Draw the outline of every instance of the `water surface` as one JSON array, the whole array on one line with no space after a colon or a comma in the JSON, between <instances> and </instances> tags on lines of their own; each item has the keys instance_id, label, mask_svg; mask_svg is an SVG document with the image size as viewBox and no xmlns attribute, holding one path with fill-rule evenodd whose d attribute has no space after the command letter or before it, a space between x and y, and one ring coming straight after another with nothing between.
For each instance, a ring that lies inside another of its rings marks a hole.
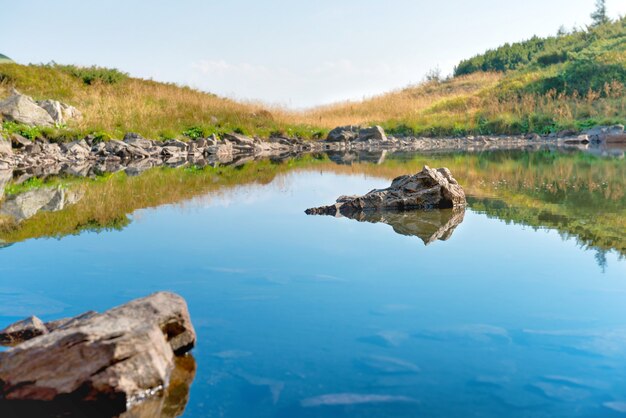
<instances>
[{"instance_id":1,"label":"water surface","mask_svg":"<svg viewBox=\"0 0 626 418\"><path fill-rule=\"evenodd\" d=\"M84 199L60 212L40 213L16 226L4 226L1 238L12 245L0 249L0 328L31 313L45 320L108 308L159 290L173 290L187 299L198 335L197 370L184 417L452 417L621 416L626 412L626 279L624 212L626 184L624 161L579 155L507 153L500 155L393 156L381 164L354 161L351 165L338 165L324 156L279 164L251 163L243 167L147 173L137 178L110 177L70 185L84 189ZM423 163L449 166L469 194L469 207L461 214L427 213L358 220L304 215L304 209L329 203L342 194L357 194L388 185L394 175L418 171ZM169 189L149 189L145 179Z\"/></svg>"}]
</instances>

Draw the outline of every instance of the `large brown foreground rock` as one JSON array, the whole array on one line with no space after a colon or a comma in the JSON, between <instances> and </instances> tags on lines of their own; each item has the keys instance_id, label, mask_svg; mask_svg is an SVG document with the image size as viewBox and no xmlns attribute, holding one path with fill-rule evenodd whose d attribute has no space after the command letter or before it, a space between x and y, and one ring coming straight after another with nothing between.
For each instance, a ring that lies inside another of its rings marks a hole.
<instances>
[{"instance_id":1,"label":"large brown foreground rock","mask_svg":"<svg viewBox=\"0 0 626 418\"><path fill-rule=\"evenodd\" d=\"M466 202L464 191L447 168L432 169L425 165L422 171L414 175L406 175L394 179L390 187L385 189L373 190L362 196L342 196L338 198L335 204L306 210L307 214L335 215L340 213L346 216L362 211L399 210L426 209L446 209L465 206Z\"/></svg>"},{"instance_id":2,"label":"large brown foreground rock","mask_svg":"<svg viewBox=\"0 0 626 418\"><path fill-rule=\"evenodd\" d=\"M34 401L79 402L102 401L107 407L122 411L139 402L163 391L168 385L174 365L176 355L182 355L193 348L196 338L185 301L179 296L171 293L161 292L145 298L136 300L100 314L87 314L72 320L49 323L51 331L24 342L5 352L0 352L0 405L16 401Z\"/></svg>"}]
</instances>

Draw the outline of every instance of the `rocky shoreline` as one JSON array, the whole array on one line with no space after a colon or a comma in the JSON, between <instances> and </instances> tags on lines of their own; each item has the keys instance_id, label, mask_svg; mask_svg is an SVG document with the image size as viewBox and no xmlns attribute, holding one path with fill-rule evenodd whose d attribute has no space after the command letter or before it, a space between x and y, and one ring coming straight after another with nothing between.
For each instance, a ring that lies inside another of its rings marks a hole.
<instances>
[{"instance_id":1,"label":"rocky shoreline","mask_svg":"<svg viewBox=\"0 0 626 418\"><path fill-rule=\"evenodd\" d=\"M382 127L341 126L331 130L326 139L313 141L283 136L276 136L264 139L234 133L184 141L174 139L163 141L147 139L136 133L127 133L122 140L103 141L92 134L68 143L56 143L44 138L28 139L14 133L5 138L0 134L0 172L10 170L38 175L49 175L61 173L84 176L94 173L113 172L125 170L132 175L157 166L236 164L253 159L268 158L287 158L307 153L329 152L398 151L428 152L439 151L484 151L498 149L536 148L545 146L583 148L600 145L619 144L626 147L626 136L623 125L598 126L581 133L571 130L543 136L536 134L512 136L469 136L458 138L397 137L386 134ZM67 104L52 100L37 101L13 89L13 95L0 103L0 119L35 126L51 126L73 120L78 120L83 116L79 110Z\"/></svg>"},{"instance_id":2,"label":"rocky shoreline","mask_svg":"<svg viewBox=\"0 0 626 418\"><path fill-rule=\"evenodd\" d=\"M264 158L287 158L307 153L329 152L382 151L392 152L399 151L429 152L440 151L484 151L498 149L517 149L545 147L587 148L591 145L603 143L599 135L553 136L540 137L535 135L519 136L471 136L460 138L440 138L388 137L383 133L382 137L337 137L330 135L328 139L317 141L306 141L298 138L274 137L264 140L233 133L224 135L220 140L216 136L185 141L175 140L159 141L147 139L137 134L129 133L121 140L100 141L91 136L67 143L54 143L40 137L32 141L15 134L8 138L0 137L0 170L13 170L26 172L52 174L63 172L69 174L86 175L90 172L114 172L127 169L128 174L136 174L153 167L164 165L175 167L188 164L207 165L242 163L248 160ZM371 128L361 129L366 132Z\"/></svg>"}]
</instances>

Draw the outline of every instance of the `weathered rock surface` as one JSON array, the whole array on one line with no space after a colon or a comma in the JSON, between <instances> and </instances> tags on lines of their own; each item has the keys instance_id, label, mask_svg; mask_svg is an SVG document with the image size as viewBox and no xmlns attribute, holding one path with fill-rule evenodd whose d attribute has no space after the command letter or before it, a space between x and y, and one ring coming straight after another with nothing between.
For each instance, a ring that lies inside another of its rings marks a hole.
<instances>
[{"instance_id":1,"label":"weathered rock surface","mask_svg":"<svg viewBox=\"0 0 626 418\"><path fill-rule=\"evenodd\" d=\"M358 140L361 141L369 141L369 140L386 142L387 140L386 134L381 126L375 126L370 128L360 128L358 135Z\"/></svg>"},{"instance_id":2,"label":"weathered rock surface","mask_svg":"<svg viewBox=\"0 0 626 418\"><path fill-rule=\"evenodd\" d=\"M113 406L121 411L159 392L168 386L175 361L175 355L182 355L193 348L196 337L185 302L181 297L171 293L161 292L131 302L100 314L91 314L22 343L5 352L0 352L0 401L66 401L79 402L104 401L108 407Z\"/></svg>"},{"instance_id":3,"label":"weathered rock surface","mask_svg":"<svg viewBox=\"0 0 626 418\"><path fill-rule=\"evenodd\" d=\"M445 241L449 239L456 227L464 221L465 208L456 208L454 209L431 210L419 211L360 211L347 215L346 217L362 222L375 223L384 223L390 225L397 234L408 236L415 236L421 239L425 245L430 245L438 240Z\"/></svg>"},{"instance_id":4,"label":"weathered rock surface","mask_svg":"<svg viewBox=\"0 0 626 418\"><path fill-rule=\"evenodd\" d=\"M55 100L45 100L43 101L38 101L37 104L47 112L56 124L57 123L63 124L73 119L78 119L82 118L82 114L77 108Z\"/></svg>"},{"instance_id":5,"label":"weathered rock surface","mask_svg":"<svg viewBox=\"0 0 626 418\"><path fill-rule=\"evenodd\" d=\"M330 131L327 137L326 141L331 142L349 142L354 140L358 138L359 134L359 127L355 126L344 126L342 127L338 127Z\"/></svg>"},{"instance_id":6,"label":"weathered rock surface","mask_svg":"<svg viewBox=\"0 0 626 418\"><path fill-rule=\"evenodd\" d=\"M11 142L3 137L4 136L0 135L0 157L5 156L12 156L13 154Z\"/></svg>"},{"instance_id":7,"label":"weathered rock surface","mask_svg":"<svg viewBox=\"0 0 626 418\"><path fill-rule=\"evenodd\" d=\"M12 346L41 335L48 333L48 329L39 318L32 316L9 326L0 332L0 345L8 346Z\"/></svg>"},{"instance_id":8,"label":"weathered rock surface","mask_svg":"<svg viewBox=\"0 0 626 418\"><path fill-rule=\"evenodd\" d=\"M5 100L0 102L0 113L4 120L30 125L45 126L50 126L54 125L54 121L47 111L41 107L31 98L25 95L19 94L17 92Z\"/></svg>"},{"instance_id":9,"label":"weathered rock surface","mask_svg":"<svg viewBox=\"0 0 626 418\"><path fill-rule=\"evenodd\" d=\"M321 214L334 216L339 213L346 216L362 211L400 210L423 209L444 209L465 206L466 202L464 191L447 168L432 169L425 165L422 171L414 175L407 175L399 177L393 180L389 188L372 191L362 196L342 196L338 198L335 204L323 207L307 209L306 213L312 215Z\"/></svg>"}]
</instances>

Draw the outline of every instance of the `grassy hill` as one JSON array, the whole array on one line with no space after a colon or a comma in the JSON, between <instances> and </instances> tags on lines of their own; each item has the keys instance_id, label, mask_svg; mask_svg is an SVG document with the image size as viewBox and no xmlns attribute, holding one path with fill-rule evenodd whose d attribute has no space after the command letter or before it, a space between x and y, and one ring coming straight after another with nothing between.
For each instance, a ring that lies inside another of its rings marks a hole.
<instances>
[{"instance_id":1,"label":"grassy hill","mask_svg":"<svg viewBox=\"0 0 626 418\"><path fill-rule=\"evenodd\" d=\"M547 133L569 128L581 129L598 124L626 123L626 17L596 27L546 38L534 38L520 43L508 44L461 62L456 68L454 75L444 80L436 79L361 101L340 103L299 112L267 107L256 103L242 103L180 86L133 78L117 70L56 65L29 65L7 64L0 66L0 98L7 96L11 86L38 99L52 98L67 102L79 108L84 114L83 120L66 127L43 130L46 136L63 138L95 132L104 137L119 137L130 130L155 138L190 137L233 131L262 136L279 133L307 138L322 136L335 126L351 124L380 124L392 133L422 135L510 134L533 132ZM5 130L21 132L28 136L38 135L40 131L4 123Z\"/></svg>"},{"instance_id":2,"label":"grassy hill","mask_svg":"<svg viewBox=\"0 0 626 418\"><path fill-rule=\"evenodd\" d=\"M8 57L2 54L0 54L0 64L8 63L12 63L13 61Z\"/></svg>"}]
</instances>

